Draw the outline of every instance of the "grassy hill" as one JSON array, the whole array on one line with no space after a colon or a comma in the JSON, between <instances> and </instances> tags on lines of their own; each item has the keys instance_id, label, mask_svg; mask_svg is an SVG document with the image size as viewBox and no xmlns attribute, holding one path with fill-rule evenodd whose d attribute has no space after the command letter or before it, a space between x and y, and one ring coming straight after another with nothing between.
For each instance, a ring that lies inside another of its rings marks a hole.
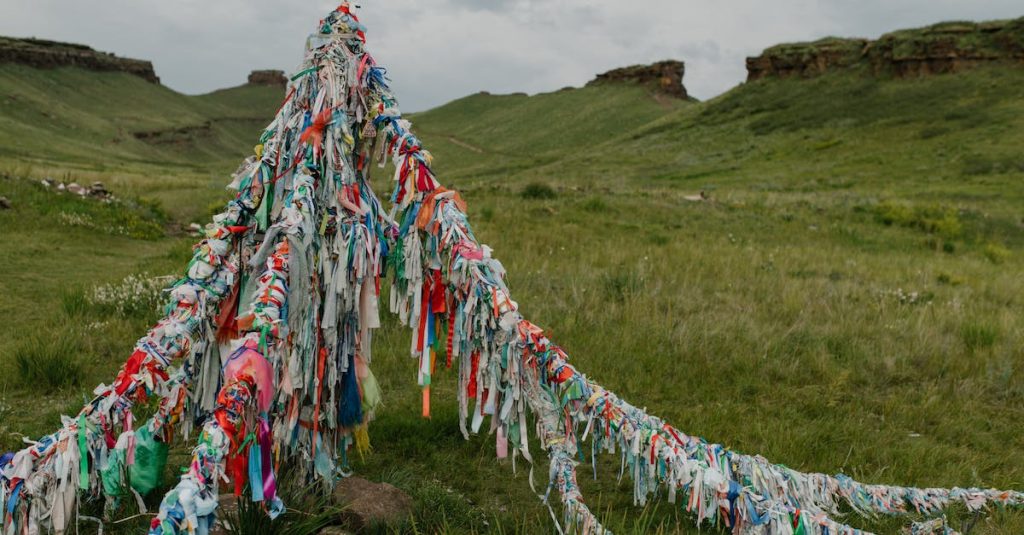
<instances>
[{"instance_id":1,"label":"grassy hill","mask_svg":"<svg viewBox=\"0 0 1024 535\"><path fill-rule=\"evenodd\" d=\"M797 468L849 474L869 481L934 486L1024 487L1024 439L1018 431L1024 399L1024 322L1021 318L1024 206L1024 68L985 67L964 73L909 80L878 78L854 70L807 80L766 80L745 84L706 103L664 102L637 86L599 86L532 96L474 95L412 117L445 181L463 191L478 238L491 245L508 270L510 286L527 317L548 329L581 369L618 394L687 431ZM15 447L19 431L35 436L54 427L92 385L109 377L154 314L95 302L94 287L119 283L127 274L172 274L185 264L190 239L174 235L135 237L117 232L116 218L165 225L197 219L222 195L225 173L254 143L241 116L267 119L276 107L269 95L247 88L190 98L141 82L62 71L17 73L4 73L0 94L35 95L28 110L0 110L0 132L8 174L34 177L61 170L81 179L104 179L133 201L105 208L65 199L18 178L0 179L0 190L16 207L0 213L0 252L6 259L0 310L0 446ZM353 466L366 477L388 480L414 494L420 531L549 531L548 513L529 490L526 473L495 460L490 439L462 440L457 430L453 378L442 373L436 384L435 420L421 421L408 358L408 333L389 320L376 340L374 367L387 397L371 433L375 452ZM584 494L618 532L697 532L677 505L662 504L642 514L631 505L630 483L614 484L619 466L612 455L597 463L601 483L581 476ZM80 383L58 383L48 395L18 363L70 352ZM211 143L155 146L132 138L129 132L172 129L211 120ZM973 533L1021 532L1024 515L998 511L978 524ZM901 521L846 519L853 524L887 534ZM61 88L84 76L82 94L106 95L97 101ZM388 172L378 172L377 192L389 191ZM45 121L43 113L60 113L61 121ZM710 201L690 200L703 190Z\"/></svg>"},{"instance_id":2,"label":"grassy hill","mask_svg":"<svg viewBox=\"0 0 1024 535\"><path fill-rule=\"evenodd\" d=\"M100 170L136 165L153 165L194 170L231 159L257 135L283 97L283 91L271 87L243 86L200 96L187 96L127 73L98 72L75 68L45 70L14 64L0 65L0 157L45 163L76 164Z\"/></svg>"},{"instance_id":3,"label":"grassy hill","mask_svg":"<svg viewBox=\"0 0 1024 535\"><path fill-rule=\"evenodd\" d=\"M429 141L432 152L443 156L438 162L446 171L446 175L456 179L502 180L507 175L559 162L578 153L586 153L666 115L670 112L690 107L692 102L654 95L645 86L629 84L612 84L570 89L532 96L523 94L497 95L482 93L466 97L411 117L420 136Z\"/></svg>"}]
</instances>

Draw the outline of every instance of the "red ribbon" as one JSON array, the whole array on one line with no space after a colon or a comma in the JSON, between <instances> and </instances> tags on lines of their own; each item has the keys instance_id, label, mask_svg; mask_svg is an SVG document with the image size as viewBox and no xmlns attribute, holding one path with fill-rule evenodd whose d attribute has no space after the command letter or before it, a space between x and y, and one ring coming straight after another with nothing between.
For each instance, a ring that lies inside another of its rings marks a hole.
<instances>
[{"instance_id":1,"label":"red ribbon","mask_svg":"<svg viewBox=\"0 0 1024 535\"><path fill-rule=\"evenodd\" d=\"M311 125L304 130L300 137L300 142L309 143L313 145L318 153L321 149L325 130L332 120L333 114L333 110L329 108L323 110L316 117Z\"/></svg>"}]
</instances>

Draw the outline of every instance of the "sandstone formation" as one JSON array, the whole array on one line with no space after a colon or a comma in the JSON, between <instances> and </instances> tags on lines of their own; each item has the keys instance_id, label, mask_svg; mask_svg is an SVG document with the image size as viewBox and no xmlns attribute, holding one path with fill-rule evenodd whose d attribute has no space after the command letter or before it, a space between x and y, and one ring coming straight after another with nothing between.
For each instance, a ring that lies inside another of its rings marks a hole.
<instances>
[{"instance_id":1,"label":"sandstone formation","mask_svg":"<svg viewBox=\"0 0 1024 535\"><path fill-rule=\"evenodd\" d=\"M288 80L283 71L279 70L253 70L248 77L248 85L255 85L286 87Z\"/></svg>"},{"instance_id":2,"label":"sandstone formation","mask_svg":"<svg viewBox=\"0 0 1024 535\"><path fill-rule=\"evenodd\" d=\"M877 40L829 38L807 43L782 44L766 49L760 56L747 58L748 82L765 78L810 77L833 71L847 69L860 69L870 74L880 76L889 75L903 78L962 71L979 65L998 62L1024 66L1024 17L1015 20L982 22L949 22L918 29L902 30L884 35Z\"/></svg>"},{"instance_id":3,"label":"sandstone formation","mask_svg":"<svg viewBox=\"0 0 1024 535\"><path fill-rule=\"evenodd\" d=\"M0 63L13 63L38 68L76 67L90 70L122 72L138 76L152 83L159 83L151 62L147 61L118 57L114 54L97 51L88 46L30 38L25 39L0 37Z\"/></svg>"},{"instance_id":4,"label":"sandstone formation","mask_svg":"<svg viewBox=\"0 0 1024 535\"><path fill-rule=\"evenodd\" d=\"M636 83L652 87L659 93L683 99L688 97L683 81L685 66L682 61L667 60L647 65L638 65L616 69L598 75L588 86L606 83Z\"/></svg>"},{"instance_id":5,"label":"sandstone formation","mask_svg":"<svg viewBox=\"0 0 1024 535\"><path fill-rule=\"evenodd\" d=\"M861 62L868 41L864 39L845 39L830 37L809 43L780 44L765 50L761 56L747 58L746 63L749 81L770 77L784 78L793 77L810 77L819 75L831 70L846 68L857 65Z\"/></svg>"}]
</instances>

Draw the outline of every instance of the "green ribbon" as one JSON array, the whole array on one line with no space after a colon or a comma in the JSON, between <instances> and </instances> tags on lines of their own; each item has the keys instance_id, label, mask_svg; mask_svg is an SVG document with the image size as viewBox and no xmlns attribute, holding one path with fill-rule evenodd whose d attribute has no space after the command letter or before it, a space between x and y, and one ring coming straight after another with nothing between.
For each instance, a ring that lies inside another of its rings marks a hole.
<instances>
[{"instance_id":1,"label":"green ribbon","mask_svg":"<svg viewBox=\"0 0 1024 535\"><path fill-rule=\"evenodd\" d=\"M258 224L258 230L265 231L269 226L270 211L273 203L274 191L275 185L273 181L273 174L268 166L263 164L257 172L262 176L260 177L263 189L261 201L256 213L255 218Z\"/></svg>"},{"instance_id":2,"label":"green ribbon","mask_svg":"<svg viewBox=\"0 0 1024 535\"><path fill-rule=\"evenodd\" d=\"M266 356L267 350L267 338L269 334L270 330L270 325L264 325L261 329L259 339L259 347L262 354Z\"/></svg>"},{"instance_id":3,"label":"green ribbon","mask_svg":"<svg viewBox=\"0 0 1024 535\"><path fill-rule=\"evenodd\" d=\"M796 528L794 531L794 535L807 535L807 531L802 514L797 516L796 521L797 523ZM791 520L793 515L790 515Z\"/></svg>"},{"instance_id":4,"label":"green ribbon","mask_svg":"<svg viewBox=\"0 0 1024 535\"><path fill-rule=\"evenodd\" d=\"M80 414L78 420L78 443L80 455L79 474L79 488L84 490L89 488L88 453L87 448L87 435L86 418L84 414Z\"/></svg>"},{"instance_id":5,"label":"green ribbon","mask_svg":"<svg viewBox=\"0 0 1024 535\"><path fill-rule=\"evenodd\" d=\"M318 71L320 67L312 67L307 69L306 69L297 73L291 77L291 81L294 81L308 74Z\"/></svg>"}]
</instances>

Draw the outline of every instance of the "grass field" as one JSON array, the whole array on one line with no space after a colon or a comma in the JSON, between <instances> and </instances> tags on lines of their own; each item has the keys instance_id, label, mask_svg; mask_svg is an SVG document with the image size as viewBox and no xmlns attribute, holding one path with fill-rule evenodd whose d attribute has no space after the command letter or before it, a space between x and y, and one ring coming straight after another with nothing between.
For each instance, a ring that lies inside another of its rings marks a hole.
<instances>
[{"instance_id":1,"label":"grass field","mask_svg":"<svg viewBox=\"0 0 1024 535\"><path fill-rule=\"evenodd\" d=\"M413 117L444 181L463 191L477 235L507 266L510 286L524 313L571 353L575 365L608 388L686 431L803 470L846 473L869 482L934 486L969 485L1024 488L1024 368L1021 269L1024 265L1024 69L992 67L956 75L904 81L872 79L856 72L810 80L765 81L743 85L707 103L663 103L639 87L603 86L532 96L474 95ZM199 139L154 148L134 140L90 147L113 130L110 108L85 97L63 111L101 134L64 133L58 124L35 136L23 127L31 117L1 112L1 121L18 121L17 140L6 140L0 194L12 200L15 209L0 212L0 251L6 264L0 282L0 449L17 447L22 433L33 437L58 427L60 413L73 412L96 383L109 380L154 315L149 291L126 288L132 306L117 307L97 297L96 287L119 284L127 276L176 274L188 259L191 239L177 230L223 198L228 173L249 149L260 125L234 124L206 146ZM407 357L408 333L389 318L376 340L374 368L387 398L371 431L374 453L353 463L358 474L405 488L416 500L419 532L551 532L549 513L530 492L525 466L495 460L492 438L462 439L458 432L454 374L438 374L433 421L420 419L414 365ZM269 117L277 107L266 94L251 89L199 98L167 94L168 104L149 86L126 130L206 121L212 115ZM616 484L617 458L600 458L597 483L580 474L585 496L617 532L697 532L689 518L665 502L645 512L631 505L631 483ZM60 197L25 179L66 175L84 182L101 179L126 202L109 205ZM971 533L1017 533L1024 530L1024 514L996 511ZM893 533L903 521L846 517L853 525ZM17 72L0 75L4 92L32 76ZM377 171L377 192L388 191L388 171ZM543 487L547 466L537 466L533 476ZM32 75L41 77L86 76L70 71ZM711 201L686 200L703 190Z\"/></svg>"}]
</instances>

